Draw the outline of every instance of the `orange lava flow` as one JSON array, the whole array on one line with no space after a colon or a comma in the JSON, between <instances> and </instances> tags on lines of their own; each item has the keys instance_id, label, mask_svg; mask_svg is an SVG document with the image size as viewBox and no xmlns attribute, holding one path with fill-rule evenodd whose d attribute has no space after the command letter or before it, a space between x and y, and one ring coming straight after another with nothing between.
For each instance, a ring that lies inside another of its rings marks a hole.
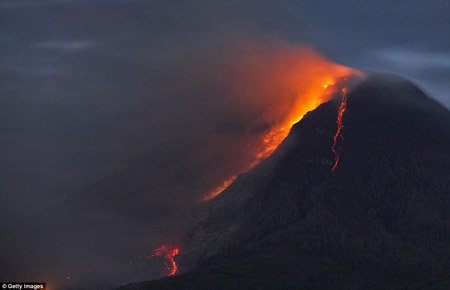
<instances>
[{"instance_id":1,"label":"orange lava flow","mask_svg":"<svg viewBox=\"0 0 450 290\"><path fill-rule=\"evenodd\" d=\"M221 185L216 188L207 196L202 200L204 201L209 200L215 197L221 193L230 185L237 179L238 175L235 175L224 181L223 182ZM249 166L253 167L257 165L256 164L252 166L252 164Z\"/></svg>"},{"instance_id":2,"label":"orange lava flow","mask_svg":"<svg viewBox=\"0 0 450 290\"><path fill-rule=\"evenodd\" d=\"M243 160L236 160L239 165L234 168L228 168L228 173L221 181L217 181L216 186L199 201L208 201L219 195L235 181L239 175L248 172L273 153L288 135L293 125L301 120L305 114L331 99L342 87L342 82L354 76L358 76L362 73L352 69L332 62L316 52L307 48L289 47L266 48L252 45L250 51L237 58L224 78L228 81L227 93L232 96L237 114L248 116L248 139L252 138L251 143L241 150L246 151Z\"/></svg>"},{"instance_id":3,"label":"orange lava flow","mask_svg":"<svg viewBox=\"0 0 450 290\"><path fill-rule=\"evenodd\" d=\"M250 135L255 142L246 149L249 157L244 164L224 178L221 182L206 195L200 201L208 201L219 195L235 181L239 175L250 171L264 159L271 155L288 135L293 125L301 120L306 113L315 109L321 104L330 100L339 90L342 81L359 74L359 72L347 67L333 63L314 51L306 49L287 49L280 52L264 51L259 58L257 51L253 57L246 56L236 62L236 66L231 74L233 78L230 87L231 94L236 95L237 110L246 111L252 111L248 108L258 108L259 117L254 120L256 124L265 129L259 134Z\"/></svg>"},{"instance_id":4,"label":"orange lava flow","mask_svg":"<svg viewBox=\"0 0 450 290\"><path fill-rule=\"evenodd\" d=\"M154 258L155 256L159 256L163 258L164 260L165 267L166 272L162 274L164 275L162 276L171 276L175 275L178 269L176 262L174 261L174 257L179 254L179 250L177 247L173 246L166 246L164 245L159 248L154 250L148 258Z\"/></svg>"},{"instance_id":5,"label":"orange lava flow","mask_svg":"<svg viewBox=\"0 0 450 290\"><path fill-rule=\"evenodd\" d=\"M331 171L335 170L338 164L339 160L339 154L336 150L336 146L339 135L343 140L342 130L343 128L342 118L345 111L346 110L347 100L346 90L342 88L342 100L340 105L338 109L337 122L336 120L337 125L337 129L336 134L335 134L333 139L333 143L331 147L331 151L333 152L335 159L335 161Z\"/></svg>"}]
</instances>

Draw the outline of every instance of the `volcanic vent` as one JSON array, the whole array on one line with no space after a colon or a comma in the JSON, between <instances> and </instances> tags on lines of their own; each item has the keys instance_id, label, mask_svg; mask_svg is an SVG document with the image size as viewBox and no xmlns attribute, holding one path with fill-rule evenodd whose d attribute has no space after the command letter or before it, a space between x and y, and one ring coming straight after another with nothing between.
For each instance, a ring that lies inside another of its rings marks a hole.
<instances>
[{"instance_id":1,"label":"volcanic vent","mask_svg":"<svg viewBox=\"0 0 450 290\"><path fill-rule=\"evenodd\" d=\"M396 77L376 75L369 78L347 94L345 114L341 115L345 128L345 138L334 144L336 136L336 121L342 109L342 100L330 100L309 113L293 127L289 135L271 157L263 161L250 172L241 176L220 195L208 203L189 234L189 246L180 258L181 264L192 268L191 272L167 279L130 286L126 289L209 289L213 288L244 289L403 289L407 288L444 289L450 285L450 145L450 112L424 95L420 90L405 80ZM339 165L331 171L336 159L330 148L331 142L339 156Z\"/></svg>"}]
</instances>

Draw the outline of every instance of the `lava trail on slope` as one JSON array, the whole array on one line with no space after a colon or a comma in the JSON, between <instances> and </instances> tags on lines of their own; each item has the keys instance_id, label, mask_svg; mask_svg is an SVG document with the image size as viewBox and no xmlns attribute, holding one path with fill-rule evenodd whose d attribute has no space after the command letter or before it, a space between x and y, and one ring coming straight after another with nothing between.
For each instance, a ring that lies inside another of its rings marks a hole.
<instances>
[{"instance_id":1,"label":"lava trail on slope","mask_svg":"<svg viewBox=\"0 0 450 290\"><path fill-rule=\"evenodd\" d=\"M336 150L337 141L340 136L342 141L343 139L342 131L343 127L343 123L342 120L344 111L345 113L347 102L347 98L346 89L342 89L342 98L341 103L338 109L337 122L336 120L337 125L337 129L336 133L333 138L333 143L331 147L331 151L333 152L334 156L334 164L331 170L331 172L335 170L338 164L339 160L339 154Z\"/></svg>"},{"instance_id":2,"label":"lava trail on slope","mask_svg":"<svg viewBox=\"0 0 450 290\"><path fill-rule=\"evenodd\" d=\"M291 65L284 65L282 72L279 77L275 72L272 78L272 83L282 83L283 87L287 87L292 91L292 95L288 97L281 95L276 95L276 91L269 98L272 104L263 112L262 121L269 126L263 135L258 136L259 145L255 147L250 148L253 159L247 165L242 167L223 179L216 187L203 197L202 201L210 200L223 192L228 186L232 184L240 174L248 172L261 162L260 161L270 156L288 135L293 125L301 120L306 113L315 109L321 104L330 100L339 90L346 81L355 76L361 76L362 73L353 69L333 63L318 55L314 51L309 51L305 57L305 52L299 55L295 55ZM257 80L265 84L265 79ZM277 80L283 76L283 80ZM268 85L262 84L262 88ZM309 56L308 61L304 60Z\"/></svg>"}]
</instances>

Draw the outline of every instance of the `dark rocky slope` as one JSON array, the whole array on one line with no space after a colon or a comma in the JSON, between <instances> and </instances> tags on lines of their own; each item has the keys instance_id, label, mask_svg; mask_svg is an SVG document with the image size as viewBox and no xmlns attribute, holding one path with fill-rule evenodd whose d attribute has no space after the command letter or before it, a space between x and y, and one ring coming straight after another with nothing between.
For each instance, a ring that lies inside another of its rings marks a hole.
<instances>
[{"instance_id":1,"label":"dark rocky slope","mask_svg":"<svg viewBox=\"0 0 450 290\"><path fill-rule=\"evenodd\" d=\"M184 254L178 260L189 272L173 277L126 286L122 289L450 289L450 112L426 96L417 88L404 80L391 76L370 77L349 93L347 110L344 114L344 139L339 141L337 148L341 158L337 169L331 173L333 157L330 147L336 128L337 101L329 101L310 113L293 127L289 136L272 156L248 174L242 176L223 193L210 203L190 232Z\"/></svg>"}]
</instances>

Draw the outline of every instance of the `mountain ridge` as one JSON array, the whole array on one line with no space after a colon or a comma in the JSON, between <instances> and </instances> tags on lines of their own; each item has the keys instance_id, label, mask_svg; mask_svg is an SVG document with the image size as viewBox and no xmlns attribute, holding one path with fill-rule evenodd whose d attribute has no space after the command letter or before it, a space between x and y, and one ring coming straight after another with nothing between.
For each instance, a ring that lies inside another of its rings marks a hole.
<instances>
[{"instance_id":1,"label":"mountain ridge","mask_svg":"<svg viewBox=\"0 0 450 290\"><path fill-rule=\"evenodd\" d=\"M191 271L176 277L129 286L123 289L199 289L231 287L235 289L336 289L347 288L358 289L443 288L450 285L450 249L450 131L450 112L428 97L419 89L405 80L386 75L373 75L348 93L347 109L343 117L343 140L339 140L337 150L340 154L340 161L335 171L331 172L333 156L330 147L336 127L336 100L325 103L309 113L293 127L289 135L273 155L264 161L251 172L240 177L226 190L209 204L188 235L186 251L178 258L181 266L194 267Z\"/></svg>"}]
</instances>

